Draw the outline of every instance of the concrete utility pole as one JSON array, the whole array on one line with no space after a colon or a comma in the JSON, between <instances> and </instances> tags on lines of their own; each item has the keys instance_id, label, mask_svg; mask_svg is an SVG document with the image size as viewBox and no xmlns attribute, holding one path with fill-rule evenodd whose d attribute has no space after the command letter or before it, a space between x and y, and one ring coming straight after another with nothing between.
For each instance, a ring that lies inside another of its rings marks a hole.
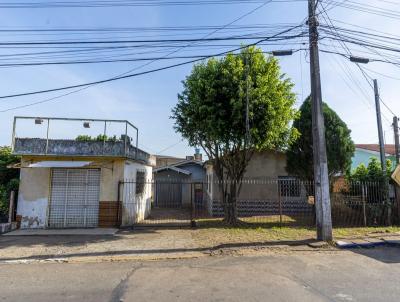
<instances>
[{"instance_id":1,"label":"concrete utility pole","mask_svg":"<svg viewBox=\"0 0 400 302\"><path fill-rule=\"evenodd\" d=\"M376 79L373 80L374 87L375 99L376 110L377 122L378 132L380 151L380 158L382 170L384 174L385 176L386 174L386 160L385 155L384 140L383 133L381 116L380 103L380 98L379 93L378 84Z\"/></svg>"},{"instance_id":2,"label":"concrete utility pole","mask_svg":"<svg viewBox=\"0 0 400 302\"><path fill-rule=\"evenodd\" d=\"M10 195L9 204L9 217L8 221L9 223L13 222L14 218L15 204L15 191L11 191Z\"/></svg>"},{"instance_id":3,"label":"concrete utility pole","mask_svg":"<svg viewBox=\"0 0 400 302\"><path fill-rule=\"evenodd\" d=\"M396 162L396 167L399 163L399 158L400 160L399 153L399 131L398 120L399 120L397 116L394 116L393 119L394 137L395 144Z\"/></svg>"},{"instance_id":4,"label":"concrete utility pole","mask_svg":"<svg viewBox=\"0 0 400 302\"><path fill-rule=\"evenodd\" d=\"M373 80L374 85L374 89L376 109L377 121L379 141L380 151L380 156L381 164L383 175L387 175L386 162L384 143L384 139L382 125L380 105L380 98L379 94L378 83L376 79ZM389 183L387 178L385 182L384 181L385 191L384 202L389 202L388 194L389 190ZM387 224L391 226L391 205L388 205L387 212Z\"/></svg>"},{"instance_id":5,"label":"concrete utility pole","mask_svg":"<svg viewBox=\"0 0 400 302\"><path fill-rule=\"evenodd\" d=\"M315 0L309 0L308 5L309 17L308 21L309 29L310 65L311 83L312 118L313 140L314 183L315 191L315 203L317 231L317 239L327 241L333 240L332 229L331 208L329 186L328 170L326 148L324 120L322 108L322 97L319 60L318 39L318 21L316 17L316 7Z\"/></svg>"},{"instance_id":6,"label":"concrete utility pole","mask_svg":"<svg viewBox=\"0 0 400 302\"><path fill-rule=\"evenodd\" d=\"M395 143L396 161L396 168L399 164L399 126L398 124L399 118L396 116L393 117L394 138ZM400 216L400 189L399 185L395 184L395 193L397 204L397 214L399 218Z\"/></svg>"}]
</instances>

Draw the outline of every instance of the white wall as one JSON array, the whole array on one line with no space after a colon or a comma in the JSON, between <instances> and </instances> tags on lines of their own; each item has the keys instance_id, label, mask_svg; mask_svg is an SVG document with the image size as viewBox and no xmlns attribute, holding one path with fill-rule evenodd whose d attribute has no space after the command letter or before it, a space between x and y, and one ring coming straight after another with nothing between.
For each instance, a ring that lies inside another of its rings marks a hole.
<instances>
[{"instance_id":1,"label":"white wall","mask_svg":"<svg viewBox=\"0 0 400 302\"><path fill-rule=\"evenodd\" d=\"M152 197L152 167L142 164L128 160L125 161L124 175L124 179L126 182L123 187L122 224L122 226L128 226L143 220L150 214ZM145 171L145 182L144 191L141 195L136 194L136 175L137 171Z\"/></svg>"},{"instance_id":2,"label":"white wall","mask_svg":"<svg viewBox=\"0 0 400 302\"><path fill-rule=\"evenodd\" d=\"M50 172L50 168L21 168L20 179L17 210L17 215L21 215L21 228L44 228L46 225L48 202L49 204L49 197L50 187L49 189Z\"/></svg>"}]
</instances>

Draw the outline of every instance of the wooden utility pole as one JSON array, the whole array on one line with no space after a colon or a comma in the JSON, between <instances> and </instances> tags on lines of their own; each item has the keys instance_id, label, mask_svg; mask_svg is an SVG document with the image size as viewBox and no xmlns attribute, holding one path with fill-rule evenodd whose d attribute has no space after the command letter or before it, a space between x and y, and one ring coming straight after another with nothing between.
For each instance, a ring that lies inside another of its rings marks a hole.
<instances>
[{"instance_id":1,"label":"wooden utility pole","mask_svg":"<svg viewBox=\"0 0 400 302\"><path fill-rule=\"evenodd\" d=\"M385 176L386 174L386 160L385 155L384 140L383 133L381 116L380 103L380 98L379 94L378 83L376 79L373 80L375 97L376 112L377 120L378 133L380 152L380 158L382 170L384 174Z\"/></svg>"},{"instance_id":2,"label":"wooden utility pole","mask_svg":"<svg viewBox=\"0 0 400 302\"><path fill-rule=\"evenodd\" d=\"M331 208L329 186L328 170L326 148L324 120L322 106L322 97L320 73L318 42L318 21L316 15L316 7L315 0L309 0L308 4L309 20L308 18L309 32L310 62L311 86L312 116L313 146L314 181L317 236L318 240L328 241L332 240L332 229Z\"/></svg>"}]
</instances>

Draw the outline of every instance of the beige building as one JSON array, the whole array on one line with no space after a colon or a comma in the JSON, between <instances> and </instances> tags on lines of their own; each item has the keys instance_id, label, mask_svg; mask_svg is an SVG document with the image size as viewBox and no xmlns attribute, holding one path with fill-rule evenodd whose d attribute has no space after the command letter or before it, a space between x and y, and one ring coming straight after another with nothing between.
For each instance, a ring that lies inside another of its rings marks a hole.
<instances>
[{"instance_id":1,"label":"beige building","mask_svg":"<svg viewBox=\"0 0 400 302\"><path fill-rule=\"evenodd\" d=\"M285 153L276 151L265 151L255 153L248 165L241 185L241 190L237 200L239 215L244 216L278 214L280 209L287 212L294 210L299 210L310 211L311 207L307 202L307 191L306 184L289 175L286 170L286 157ZM216 175L212 164L209 161L206 165L206 181L207 185L206 192L206 208L210 215L217 216L222 215L223 211L221 199L220 183Z\"/></svg>"},{"instance_id":2,"label":"beige building","mask_svg":"<svg viewBox=\"0 0 400 302\"><path fill-rule=\"evenodd\" d=\"M152 195L151 188L153 158L147 153L132 145L131 141L123 137L119 139L99 141L85 141L70 139L59 139L23 138L13 136L13 153L21 156L20 172L20 183L17 206L17 218L20 222L21 228L69 228L94 227L127 226L145 219L150 212ZM125 180L129 180L133 185L124 187L119 184ZM35 121L50 121L50 118L35 118ZM125 121L113 121L123 123L130 124Z\"/></svg>"}]
</instances>

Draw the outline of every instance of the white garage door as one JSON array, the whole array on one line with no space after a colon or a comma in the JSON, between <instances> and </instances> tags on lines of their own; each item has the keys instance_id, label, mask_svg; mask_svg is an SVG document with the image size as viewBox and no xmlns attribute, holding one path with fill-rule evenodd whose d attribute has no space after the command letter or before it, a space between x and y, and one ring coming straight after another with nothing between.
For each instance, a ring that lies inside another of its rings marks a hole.
<instances>
[{"instance_id":1,"label":"white garage door","mask_svg":"<svg viewBox=\"0 0 400 302\"><path fill-rule=\"evenodd\" d=\"M49 227L54 228L62 228L97 227L98 223L99 203L100 179L100 169L52 169L51 196L49 212Z\"/></svg>"}]
</instances>

